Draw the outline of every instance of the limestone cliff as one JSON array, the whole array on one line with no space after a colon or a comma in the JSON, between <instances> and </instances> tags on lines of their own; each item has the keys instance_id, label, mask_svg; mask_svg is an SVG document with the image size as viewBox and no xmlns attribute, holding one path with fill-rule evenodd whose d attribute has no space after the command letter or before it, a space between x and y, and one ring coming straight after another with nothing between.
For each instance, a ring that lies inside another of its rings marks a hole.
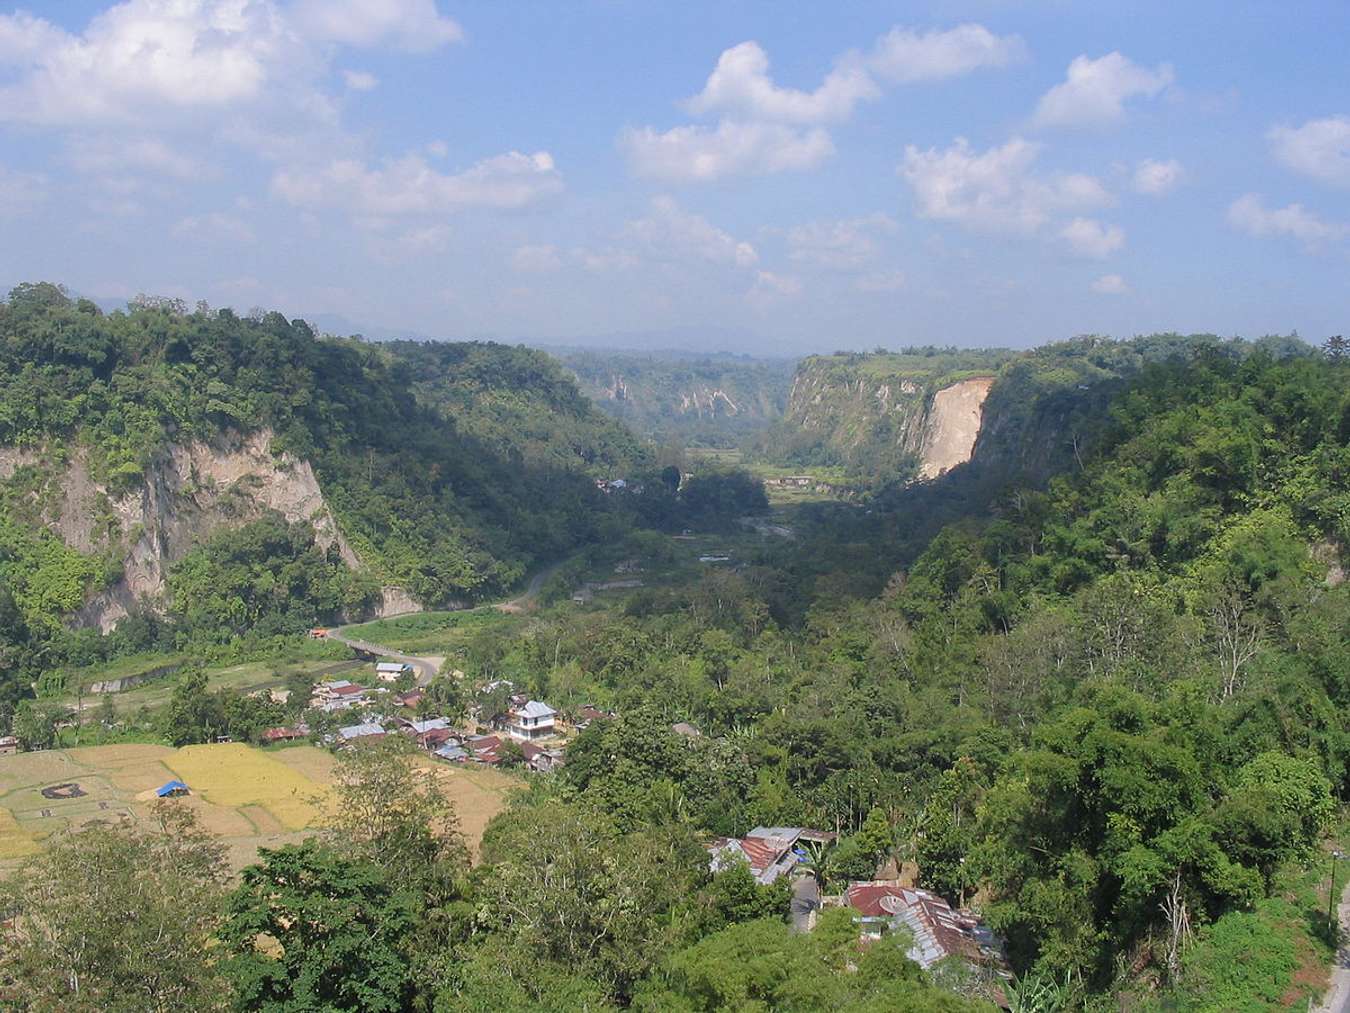
<instances>
[{"instance_id":1,"label":"limestone cliff","mask_svg":"<svg viewBox=\"0 0 1350 1013\"><path fill-rule=\"evenodd\" d=\"M945 359L903 355L878 354L811 357L802 362L794 378L784 418L765 442L763 455L776 463L842 467L859 484L876 485L897 480L932 479L970 459L981 430L985 400L994 382L995 361L990 361L987 375L971 369L953 369Z\"/></svg>"},{"instance_id":2,"label":"limestone cliff","mask_svg":"<svg viewBox=\"0 0 1350 1013\"><path fill-rule=\"evenodd\" d=\"M120 562L121 577L109 587L90 599L75 617L77 623L107 630L139 603L162 606L168 569L220 526L239 525L274 510L290 521L311 523L320 549L335 547L348 567L357 568L362 562L346 542L309 462L271 451L272 432L264 428L246 436L233 432L213 444L194 441L170 445L146 470L142 481L128 491L117 493L93 476L87 450L79 446L44 452L0 447L0 480L23 480L28 508L69 546L90 555L110 556ZM396 588L384 595L390 609L406 611L417 605Z\"/></svg>"}]
</instances>

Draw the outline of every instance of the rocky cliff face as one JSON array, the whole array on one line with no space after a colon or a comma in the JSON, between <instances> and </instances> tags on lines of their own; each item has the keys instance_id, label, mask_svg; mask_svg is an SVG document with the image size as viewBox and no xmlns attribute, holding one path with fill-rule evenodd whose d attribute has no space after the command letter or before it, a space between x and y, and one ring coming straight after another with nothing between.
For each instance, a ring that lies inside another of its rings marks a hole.
<instances>
[{"instance_id":1,"label":"rocky cliff face","mask_svg":"<svg viewBox=\"0 0 1350 1013\"><path fill-rule=\"evenodd\" d=\"M77 623L109 630L139 602L162 603L168 569L219 527L241 524L274 510L291 522L306 521L314 527L317 544L324 550L335 545L347 565L357 569L362 563L343 537L309 462L271 451L272 433L265 429L246 436L235 433L214 444L195 442L172 445L148 468L143 481L129 492L116 494L92 476L86 451L79 447L60 454L0 448L0 480L12 479L20 469L32 469L39 476L29 497L38 516L71 547L88 554L111 554L121 562L122 576L114 585L89 600L76 616ZM389 608L405 612L417 605L396 589L385 595Z\"/></svg>"},{"instance_id":2,"label":"rocky cliff face","mask_svg":"<svg viewBox=\"0 0 1350 1013\"><path fill-rule=\"evenodd\" d=\"M770 442L768 453L789 463L841 465L860 478L883 481L899 477L931 479L970 459L982 424L984 401L994 381L993 374L946 381L940 370L887 371L884 360L861 356L842 361L831 357L805 360L794 378L784 419Z\"/></svg>"},{"instance_id":3,"label":"rocky cliff face","mask_svg":"<svg viewBox=\"0 0 1350 1013\"><path fill-rule=\"evenodd\" d=\"M935 392L924 421L924 438L920 455L920 479L931 479L970 459L982 426L984 402L994 381L993 377L981 377L956 382Z\"/></svg>"}]
</instances>

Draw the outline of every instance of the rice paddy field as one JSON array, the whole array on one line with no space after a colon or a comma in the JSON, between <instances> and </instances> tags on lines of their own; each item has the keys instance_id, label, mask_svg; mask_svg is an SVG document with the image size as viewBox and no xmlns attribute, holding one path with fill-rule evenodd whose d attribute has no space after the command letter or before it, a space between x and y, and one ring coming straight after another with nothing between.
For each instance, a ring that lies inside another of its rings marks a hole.
<instances>
[{"instance_id":1,"label":"rice paddy field","mask_svg":"<svg viewBox=\"0 0 1350 1013\"><path fill-rule=\"evenodd\" d=\"M188 784L192 794L171 800L194 811L201 825L226 845L231 866L237 869L254 861L258 847L275 847L302 839L314 830L330 800L335 758L325 751L308 745L270 750L232 743L173 748L159 745L121 744L33 752L0 757L0 872L35 852L52 836L102 822L149 821L157 787L176 778ZM484 828L522 782L490 769L449 767L438 763L435 767L447 797L454 803L462 829L475 852Z\"/></svg>"}]
</instances>

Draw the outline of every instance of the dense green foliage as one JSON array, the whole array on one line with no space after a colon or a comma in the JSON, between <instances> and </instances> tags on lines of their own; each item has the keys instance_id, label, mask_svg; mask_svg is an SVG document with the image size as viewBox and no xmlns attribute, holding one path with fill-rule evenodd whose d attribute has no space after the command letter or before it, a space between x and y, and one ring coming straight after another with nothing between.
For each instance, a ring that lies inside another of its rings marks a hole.
<instances>
[{"instance_id":1,"label":"dense green foliage","mask_svg":"<svg viewBox=\"0 0 1350 1013\"><path fill-rule=\"evenodd\" d=\"M1177 354L1138 366L1069 454L1072 470L1042 486L1040 469L972 472L896 495L871 513L833 510L798 529L803 546L764 544L738 573L710 573L696 585L634 595L623 614L555 615L500 646L483 638L468 655L560 703L601 700L623 716L582 736L564 778L625 826L641 826L674 811L705 831L806 822L843 830L836 876L857 876L874 852L875 810L886 814L891 857L916 861L922 883L958 901L980 891L988 917L1008 935L1014 967L1092 991L1110 987L1121 964L1148 967L1156 988L1186 988L1185 933L1250 910L1276 888L1278 870L1307 861L1349 787L1350 738L1342 715L1350 693L1350 588L1333 575L1349 539L1350 383L1345 366L1310 352L1198 341L1161 342ZM680 743L660 721L693 720L704 739Z\"/></svg>"},{"instance_id":2,"label":"dense green foliage","mask_svg":"<svg viewBox=\"0 0 1350 1013\"><path fill-rule=\"evenodd\" d=\"M481 442L499 457L533 466L563 470L581 468L602 478L622 477L645 462L650 451L627 429L601 413L556 360L537 350L476 342L454 343L426 343L399 341L380 346L407 369L417 398L454 420L457 430Z\"/></svg>"},{"instance_id":3,"label":"dense green foliage","mask_svg":"<svg viewBox=\"0 0 1350 1013\"><path fill-rule=\"evenodd\" d=\"M414 394L414 364L357 341L318 338L303 321L287 321L276 312L248 320L229 312L147 302L108 316L86 301L73 302L51 284L17 287L0 310L0 445L39 447L55 440L89 447L93 472L114 494L132 489L169 444L268 427L276 434L271 450L311 461L346 534L376 572L430 603L509 587L534 560L545 559L598 533L603 504L585 476L519 447L504 455L502 441L514 428L504 417L493 433L484 422L461 432L448 417L420 404ZM494 353L503 357L494 367L506 382L525 388L537 371L532 356L477 345L470 351L482 374ZM479 404L479 418L492 416L492 407Z\"/></svg>"},{"instance_id":4,"label":"dense green foliage","mask_svg":"<svg viewBox=\"0 0 1350 1013\"><path fill-rule=\"evenodd\" d=\"M940 481L886 491L865 505L804 507L791 518L794 538L739 534L735 565L643 587L611 607L558 605L508 622L468 624L449 653L474 686L500 678L568 713L585 702L614 710L571 743L566 767L519 796L484 834L480 866L468 870L454 828L437 825L418 784L391 774L374 751L348 775L342 823L320 844L266 853L234 897L223 935L232 958L222 966L243 1006L341 1001L440 1009L968 1009L961 982L919 972L898 941L860 953L853 923L829 916L806 938L785 931L782 888L762 892L739 866L712 877L701 842L762 825L816 825L842 834L838 848L811 856L810 868L828 891L896 864L957 904L974 903L1003 936L1026 993L1055 992L1062 1007L1094 1007L1125 991L1143 1008L1255 1008L1298 993L1294 973L1327 948L1305 883L1350 786L1350 586L1342 577L1350 535L1350 363L1297 344L1163 336L1124 343L1086 339L1003 360L976 460ZM362 593L305 533L266 519L205 543L170 578L183 626L293 630ZM655 572L687 523L736 542L735 517L763 508L762 490L736 474L667 479L650 463L602 499L615 561L630 555ZM205 736L229 714L189 672L165 725ZM444 677L430 687L438 706L464 708L468 687ZM542 437L530 452L538 461L562 461L564 445ZM4 559L17 575L36 551L28 537ZM408 368L344 342L337 346L393 372ZM22 588L0 604L26 623ZM443 407L464 393L420 391ZM282 948L255 945L267 924Z\"/></svg>"},{"instance_id":5,"label":"dense green foliage","mask_svg":"<svg viewBox=\"0 0 1350 1013\"><path fill-rule=\"evenodd\" d=\"M163 802L156 809L155 827L141 831L101 824L56 841L48 851L28 862L21 875L6 878L0 900L7 915L0 933L0 999L7 1010L68 1010L77 1013L135 1013L192 1009L210 1011L226 1009L225 984L209 955L220 923L225 876L223 847L196 828L189 814Z\"/></svg>"}]
</instances>

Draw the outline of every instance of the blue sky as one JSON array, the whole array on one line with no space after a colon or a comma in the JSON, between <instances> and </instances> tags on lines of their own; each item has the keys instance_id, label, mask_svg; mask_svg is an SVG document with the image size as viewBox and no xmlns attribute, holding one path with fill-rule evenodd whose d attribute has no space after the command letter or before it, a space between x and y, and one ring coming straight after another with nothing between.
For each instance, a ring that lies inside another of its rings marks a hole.
<instances>
[{"instance_id":1,"label":"blue sky","mask_svg":"<svg viewBox=\"0 0 1350 1013\"><path fill-rule=\"evenodd\" d=\"M805 4L742 2L463 2L444 0L66 0L0 9L0 282L48 279L108 302L148 292L246 309L259 306L379 334L795 352L909 344L1029 345L1079 334L1201 330L1250 336L1295 331L1314 341L1350 328L1350 5L1343 3L968 2Z\"/></svg>"}]
</instances>

